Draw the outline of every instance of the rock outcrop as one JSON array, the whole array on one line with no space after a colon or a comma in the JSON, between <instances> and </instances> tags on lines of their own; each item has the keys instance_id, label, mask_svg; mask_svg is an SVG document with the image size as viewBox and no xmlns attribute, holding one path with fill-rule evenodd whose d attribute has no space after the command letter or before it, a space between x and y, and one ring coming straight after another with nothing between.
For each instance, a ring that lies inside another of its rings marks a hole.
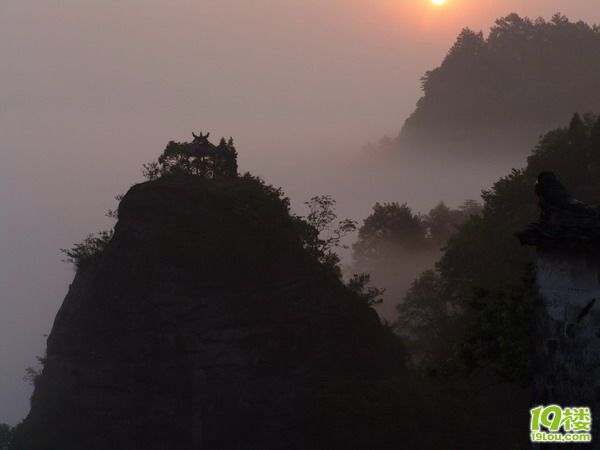
<instances>
[{"instance_id":1,"label":"rock outcrop","mask_svg":"<svg viewBox=\"0 0 600 450\"><path fill-rule=\"evenodd\" d=\"M251 177L211 180L190 176L175 176L136 185L123 197L114 236L102 254L80 268L59 311L49 338L44 369L36 384L30 414L19 430L19 445L25 449L62 450L243 449L310 448L311 437L305 426L315 394L340 377L377 378L403 369L402 351L381 325L375 312L344 286L332 270L322 265L302 246L297 224L279 194Z\"/></svg>"}]
</instances>

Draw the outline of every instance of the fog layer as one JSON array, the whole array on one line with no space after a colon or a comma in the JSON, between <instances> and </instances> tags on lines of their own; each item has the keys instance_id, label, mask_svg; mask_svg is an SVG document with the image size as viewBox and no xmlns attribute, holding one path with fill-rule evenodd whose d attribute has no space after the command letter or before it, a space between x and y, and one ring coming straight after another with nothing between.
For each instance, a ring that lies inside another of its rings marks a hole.
<instances>
[{"instance_id":1,"label":"fog layer","mask_svg":"<svg viewBox=\"0 0 600 450\"><path fill-rule=\"evenodd\" d=\"M490 164L449 161L403 162L364 155L362 145L386 135L396 135L419 97L419 78L426 70L437 66L461 28L488 29L494 19L511 11L530 16L549 16L559 10L572 18L600 23L600 7L585 0L531 0L524 7L520 1L450 1L445 9L434 10L427 1L269 0L144 1L6 0L0 3L0 225L0 422L17 423L27 412L31 387L22 381L25 368L35 364L35 356L43 354L47 334L74 272L61 261L60 250L92 232L112 225L103 212L114 205L113 197L141 179L141 164L157 157L169 140L186 140L199 129L235 138L241 167L284 187L299 212L303 201L316 194L332 194L338 201L340 215L363 219L376 201L406 201L416 210L426 211L442 199L452 206L474 196L519 160Z\"/></svg>"}]
</instances>

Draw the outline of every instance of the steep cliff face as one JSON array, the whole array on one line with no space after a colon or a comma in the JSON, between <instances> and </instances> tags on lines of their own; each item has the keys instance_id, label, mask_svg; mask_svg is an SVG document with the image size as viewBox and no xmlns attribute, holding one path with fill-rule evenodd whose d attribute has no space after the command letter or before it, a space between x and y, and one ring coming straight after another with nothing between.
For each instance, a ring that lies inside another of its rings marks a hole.
<instances>
[{"instance_id":1,"label":"steep cliff face","mask_svg":"<svg viewBox=\"0 0 600 450\"><path fill-rule=\"evenodd\" d=\"M314 394L339 376L380 377L402 368L402 354L380 324L375 312L354 295L335 276L303 249L295 223L279 196L251 178L211 180L183 175L135 185L122 200L114 237L101 255L79 270L59 312L48 340L47 359L32 399L32 410L20 431L20 443L26 449L199 449L306 448L310 437L304 428Z\"/></svg>"}]
</instances>

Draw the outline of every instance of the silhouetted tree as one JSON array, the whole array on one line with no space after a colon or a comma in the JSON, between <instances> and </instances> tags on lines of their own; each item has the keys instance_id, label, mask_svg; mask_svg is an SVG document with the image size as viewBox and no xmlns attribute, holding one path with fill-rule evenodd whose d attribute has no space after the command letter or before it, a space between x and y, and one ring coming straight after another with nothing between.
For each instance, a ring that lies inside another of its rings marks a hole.
<instances>
[{"instance_id":1,"label":"silhouetted tree","mask_svg":"<svg viewBox=\"0 0 600 450\"><path fill-rule=\"evenodd\" d=\"M313 197L305 203L309 210L308 214L303 222L309 226L303 233L306 248L314 254L320 261L336 270L341 276L341 271L339 265L340 259L335 250L340 246L346 248L342 243L343 238L356 230L356 222L350 219L346 219L338 220L335 210L336 201L330 196L326 195Z\"/></svg>"},{"instance_id":2,"label":"silhouetted tree","mask_svg":"<svg viewBox=\"0 0 600 450\"><path fill-rule=\"evenodd\" d=\"M428 270L418 277L406 294L402 302L397 306L398 318L395 324L395 328L405 341L410 352L411 360L419 366L427 366L438 365L451 356L451 351L448 347L448 342L456 341L460 332L459 325L455 322L460 318L459 313L450 300L443 280L438 271Z\"/></svg>"},{"instance_id":3,"label":"silhouetted tree","mask_svg":"<svg viewBox=\"0 0 600 450\"><path fill-rule=\"evenodd\" d=\"M106 230L93 234L89 234L82 242L74 244L73 248L67 249L61 249L61 252L65 254L67 258L62 261L66 262L73 263L76 269L82 268L88 264L105 249L112 238L113 234L113 230Z\"/></svg>"},{"instance_id":4,"label":"silhouetted tree","mask_svg":"<svg viewBox=\"0 0 600 450\"><path fill-rule=\"evenodd\" d=\"M182 174L210 177L216 177L225 176L234 177L238 175L237 152L232 138L226 141L225 138L221 138L219 145L215 146L208 140L208 136L195 136L194 142L180 142L170 141L157 161L143 165L143 173L146 178L151 180L166 176Z\"/></svg>"},{"instance_id":5,"label":"silhouetted tree","mask_svg":"<svg viewBox=\"0 0 600 450\"><path fill-rule=\"evenodd\" d=\"M424 221L428 230L429 239L433 248L441 249L458 230L459 226L463 224L469 219L471 215L477 215L481 213L481 205L477 202L473 200L467 200L457 209L450 209L442 202L430 210L428 214L424 217Z\"/></svg>"},{"instance_id":6,"label":"silhouetted tree","mask_svg":"<svg viewBox=\"0 0 600 450\"><path fill-rule=\"evenodd\" d=\"M377 288L371 284L371 275L364 273L359 274L355 274L349 279L347 284L350 289L354 292L370 306L374 306L382 303L385 289Z\"/></svg>"},{"instance_id":7,"label":"silhouetted tree","mask_svg":"<svg viewBox=\"0 0 600 450\"><path fill-rule=\"evenodd\" d=\"M393 203L376 203L373 208L373 213L365 219L359 230L358 240L353 246L355 260L358 266L368 271L372 268L374 264L393 255L399 251L413 251L421 249L426 245L427 233L425 222L405 204Z\"/></svg>"},{"instance_id":8,"label":"silhouetted tree","mask_svg":"<svg viewBox=\"0 0 600 450\"><path fill-rule=\"evenodd\" d=\"M393 264L399 255L423 252L438 251L446 244L448 240L472 215L478 215L481 211L481 206L477 201L467 200L457 209L451 209L441 202L425 215L416 214L405 204L392 203L376 204L373 208L373 213L365 219L364 223L359 230L358 241L353 245L354 253L354 258L358 266L372 269L376 265L382 262Z\"/></svg>"}]
</instances>

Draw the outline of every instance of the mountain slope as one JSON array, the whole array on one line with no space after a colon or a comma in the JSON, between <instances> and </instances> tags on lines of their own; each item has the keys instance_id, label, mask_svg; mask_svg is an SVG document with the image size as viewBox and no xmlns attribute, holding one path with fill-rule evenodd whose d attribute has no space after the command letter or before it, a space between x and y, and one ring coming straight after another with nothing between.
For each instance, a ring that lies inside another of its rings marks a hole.
<instances>
[{"instance_id":1,"label":"mountain slope","mask_svg":"<svg viewBox=\"0 0 600 450\"><path fill-rule=\"evenodd\" d=\"M80 268L60 310L49 338L44 370L37 381L30 414L19 430L19 444L26 449L168 449L305 448L307 438L301 425L308 419L311 397L331 379L342 376L374 379L403 369L402 352L381 325L375 312L344 286L335 273L304 249L296 224L279 192L250 177L211 179L192 176L172 176L134 186L122 200L114 236L100 256Z\"/></svg>"},{"instance_id":2,"label":"mountain slope","mask_svg":"<svg viewBox=\"0 0 600 450\"><path fill-rule=\"evenodd\" d=\"M467 29L463 30L439 67L426 73L422 79L423 96L419 101L415 111L406 121L399 136L390 144L408 153L458 154L472 157L512 155L526 156L528 150L545 130L555 128L568 121L574 112L596 111L600 109L600 28L580 22L572 22L557 13L550 21L524 19L514 13L496 21L486 39L483 34Z\"/></svg>"}]
</instances>

